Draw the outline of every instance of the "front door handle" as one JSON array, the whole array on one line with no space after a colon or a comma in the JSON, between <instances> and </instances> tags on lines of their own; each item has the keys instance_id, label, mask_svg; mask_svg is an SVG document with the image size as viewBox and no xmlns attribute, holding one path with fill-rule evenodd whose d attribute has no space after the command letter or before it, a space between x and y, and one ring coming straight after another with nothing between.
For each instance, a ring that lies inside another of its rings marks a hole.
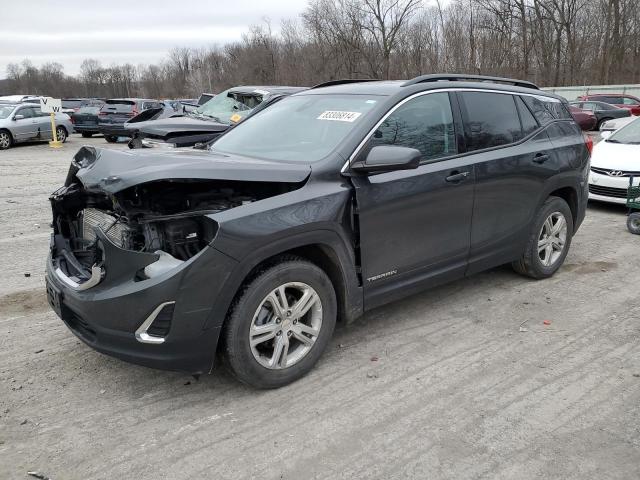
<instances>
[{"instance_id":1,"label":"front door handle","mask_svg":"<svg viewBox=\"0 0 640 480\"><path fill-rule=\"evenodd\" d=\"M539 153L535 155L533 161L535 163L542 164L549 160L549 154Z\"/></svg>"},{"instance_id":2,"label":"front door handle","mask_svg":"<svg viewBox=\"0 0 640 480\"><path fill-rule=\"evenodd\" d=\"M461 172L457 171L452 171L450 175L445 178L445 181L451 183L458 183L464 180L468 177L469 173L469 171L465 171Z\"/></svg>"}]
</instances>

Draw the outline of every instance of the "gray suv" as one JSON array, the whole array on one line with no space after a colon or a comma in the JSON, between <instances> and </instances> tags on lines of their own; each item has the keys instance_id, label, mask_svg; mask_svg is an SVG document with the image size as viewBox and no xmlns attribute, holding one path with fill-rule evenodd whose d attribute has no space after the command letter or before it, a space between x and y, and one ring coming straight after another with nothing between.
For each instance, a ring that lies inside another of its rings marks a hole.
<instances>
[{"instance_id":1,"label":"gray suv","mask_svg":"<svg viewBox=\"0 0 640 480\"><path fill-rule=\"evenodd\" d=\"M0 104L0 150L4 150L10 148L13 144L18 143L32 141L47 141L52 140L52 133L50 115L42 112L39 105L27 104ZM74 132L74 129L69 116L63 113L59 113L55 115L57 139L62 142L65 142L69 135Z\"/></svg>"}]
</instances>

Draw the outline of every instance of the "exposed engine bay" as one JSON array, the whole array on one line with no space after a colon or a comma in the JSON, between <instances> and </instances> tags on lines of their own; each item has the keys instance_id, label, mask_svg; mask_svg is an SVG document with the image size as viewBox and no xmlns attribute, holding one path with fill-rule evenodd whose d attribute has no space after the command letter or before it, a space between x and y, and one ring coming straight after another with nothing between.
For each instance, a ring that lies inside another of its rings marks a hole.
<instances>
[{"instance_id":1,"label":"exposed engine bay","mask_svg":"<svg viewBox=\"0 0 640 480\"><path fill-rule=\"evenodd\" d=\"M54 246L60 267L66 275L81 281L89 277L92 266L103 264L104 250L99 237L100 232L117 247L128 251L154 253L160 256L156 265L149 267L138 273L137 281L158 274L191 258L208 245L214 239L217 229L217 223L206 215L213 214L296 189L300 184L272 182L214 180L193 180L178 179L154 181L134 186L115 193L109 193L99 190L86 190L79 181L69 182L50 197L53 210Z\"/></svg>"}]
</instances>

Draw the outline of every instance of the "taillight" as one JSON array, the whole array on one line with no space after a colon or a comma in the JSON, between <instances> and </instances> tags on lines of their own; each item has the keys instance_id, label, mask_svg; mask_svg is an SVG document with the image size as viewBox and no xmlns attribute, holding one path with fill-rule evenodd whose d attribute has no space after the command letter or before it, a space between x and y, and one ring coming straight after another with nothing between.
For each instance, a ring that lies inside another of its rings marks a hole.
<instances>
[{"instance_id":1,"label":"taillight","mask_svg":"<svg viewBox=\"0 0 640 480\"><path fill-rule=\"evenodd\" d=\"M593 148L593 141L592 137L586 134L583 134L585 143L586 146L590 155L591 155Z\"/></svg>"}]
</instances>

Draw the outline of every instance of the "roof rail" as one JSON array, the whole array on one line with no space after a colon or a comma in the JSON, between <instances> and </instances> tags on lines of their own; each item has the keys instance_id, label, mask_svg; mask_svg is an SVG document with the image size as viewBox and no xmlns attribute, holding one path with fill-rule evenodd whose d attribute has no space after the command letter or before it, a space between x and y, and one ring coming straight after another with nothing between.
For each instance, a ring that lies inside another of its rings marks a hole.
<instances>
[{"instance_id":1,"label":"roof rail","mask_svg":"<svg viewBox=\"0 0 640 480\"><path fill-rule=\"evenodd\" d=\"M312 89L331 86L345 84L356 83L363 82L378 81L377 79L339 79L337 80L333 80L321 83L309 88Z\"/></svg>"},{"instance_id":2,"label":"roof rail","mask_svg":"<svg viewBox=\"0 0 640 480\"><path fill-rule=\"evenodd\" d=\"M466 74L429 74L425 75L419 76L402 84L402 86L407 86L421 83L441 81L463 81L467 80L477 82L488 82L509 84L520 87L539 90L538 86L531 82L520 80L500 77Z\"/></svg>"}]
</instances>

